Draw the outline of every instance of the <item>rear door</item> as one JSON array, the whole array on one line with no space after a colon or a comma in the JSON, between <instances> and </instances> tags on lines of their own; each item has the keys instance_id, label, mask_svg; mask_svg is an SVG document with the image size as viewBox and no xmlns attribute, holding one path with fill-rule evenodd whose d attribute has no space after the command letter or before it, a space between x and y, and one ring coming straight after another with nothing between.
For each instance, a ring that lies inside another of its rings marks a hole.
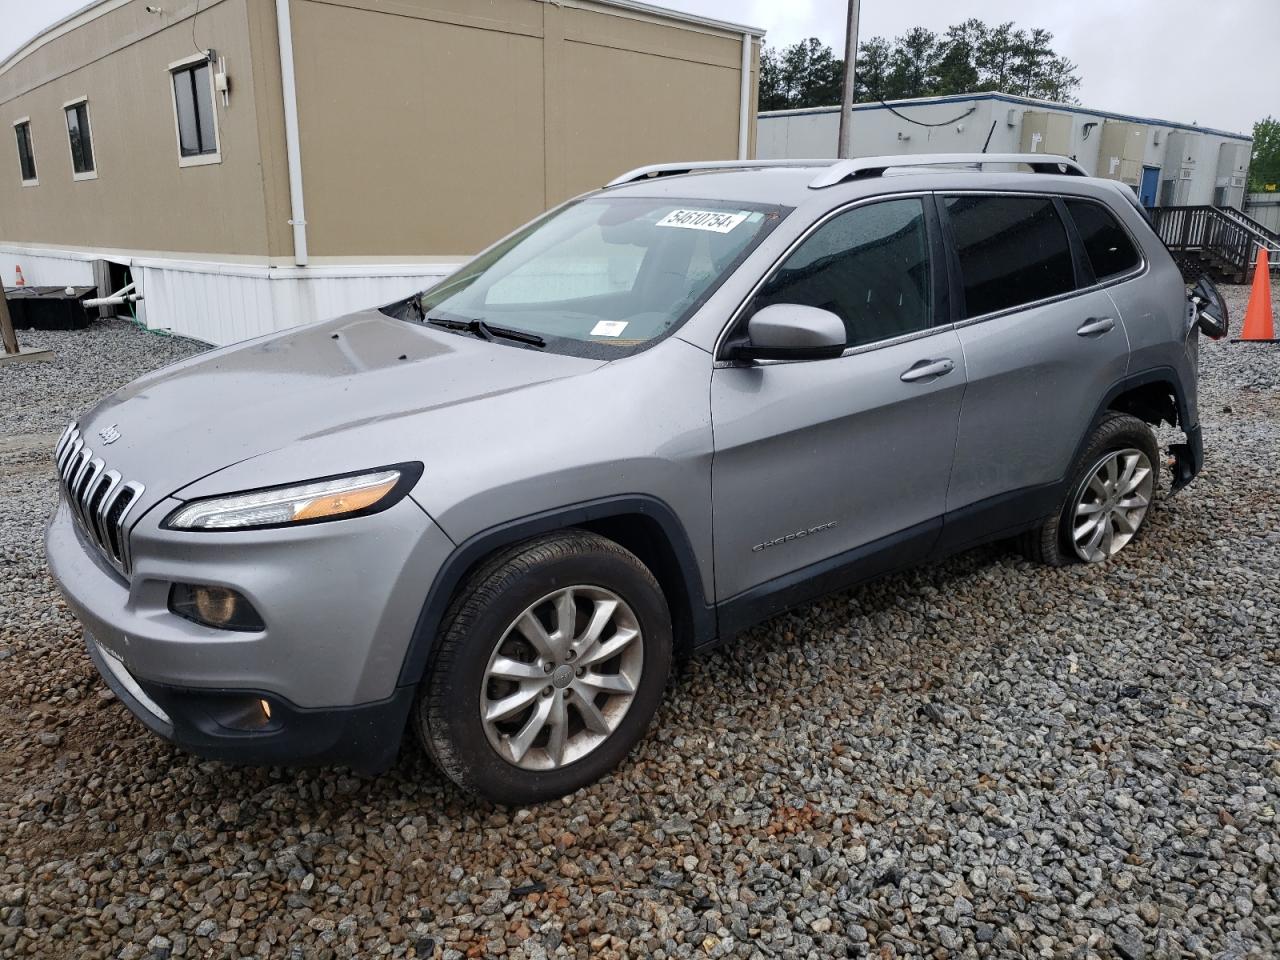
<instances>
[{"instance_id":1,"label":"rear door","mask_svg":"<svg viewBox=\"0 0 1280 960\"><path fill-rule=\"evenodd\" d=\"M1125 375L1130 349L1122 319L1106 289L1096 282L1062 201L1044 195L963 193L939 197L958 283L960 320L956 327L965 357L968 381L959 422L955 462L947 498L947 545L954 547L1004 527L1012 528L1051 512L1058 484L1066 476L1077 448L1108 389Z\"/></svg>"},{"instance_id":2,"label":"rear door","mask_svg":"<svg viewBox=\"0 0 1280 960\"><path fill-rule=\"evenodd\" d=\"M916 195L863 203L832 216L793 251L753 297L742 318L771 303L795 303L830 310L845 322L848 346L843 356L817 361L716 365L710 389L714 432L713 492L716 587L721 602L749 591L747 621L771 612L749 598L814 585L814 576L830 576L816 593L881 570L876 564L906 565L924 556L937 540L965 380L959 341L950 323L943 249L932 196Z\"/></svg>"}]
</instances>

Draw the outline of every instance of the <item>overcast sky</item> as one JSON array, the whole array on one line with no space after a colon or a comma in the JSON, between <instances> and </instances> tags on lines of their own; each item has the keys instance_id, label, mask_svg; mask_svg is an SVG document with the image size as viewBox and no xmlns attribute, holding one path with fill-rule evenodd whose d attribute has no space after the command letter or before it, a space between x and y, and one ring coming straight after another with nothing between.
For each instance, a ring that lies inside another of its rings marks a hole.
<instances>
[{"instance_id":1,"label":"overcast sky","mask_svg":"<svg viewBox=\"0 0 1280 960\"><path fill-rule=\"evenodd\" d=\"M862 0L861 35L894 37L919 24L940 32L950 24L973 16L994 24L1010 19L1021 26L1046 28L1055 35L1055 49L1078 63L1083 82L1078 94L1083 104L1096 108L1249 133L1253 122L1269 114L1280 115L1280 0L1071 0L1049 3L1021 0ZM782 45L816 35L842 52L846 0L653 0L673 8L764 28L770 43ZM0 0L0 58L44 27L86 4L87 0Z\"/></svg>"}]
</instances>

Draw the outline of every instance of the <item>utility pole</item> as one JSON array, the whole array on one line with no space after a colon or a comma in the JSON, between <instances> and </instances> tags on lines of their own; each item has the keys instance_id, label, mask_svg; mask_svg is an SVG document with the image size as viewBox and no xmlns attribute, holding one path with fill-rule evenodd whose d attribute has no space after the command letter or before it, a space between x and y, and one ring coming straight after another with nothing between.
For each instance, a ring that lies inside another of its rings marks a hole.
<instances>
[{"instance_id":1,"label":"utility pole","mask_svg":"<svg viewBox=\"0 0 1280 960\"><path fill-rule=\"evenodd\" d=\"M850 158L852 146L852 109L854 98L855 77L859 26L860 0L848 0L848 21L846 41L842 104L839 127L838 158Z\"/></svg>"}]
</instances>

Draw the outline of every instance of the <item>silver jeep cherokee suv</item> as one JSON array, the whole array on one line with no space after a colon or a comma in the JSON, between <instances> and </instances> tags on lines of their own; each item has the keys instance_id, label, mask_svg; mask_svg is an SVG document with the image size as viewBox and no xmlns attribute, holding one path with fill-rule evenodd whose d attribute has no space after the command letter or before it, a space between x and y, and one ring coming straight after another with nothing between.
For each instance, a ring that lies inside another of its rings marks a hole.
<instances>
[{"instance_id":1,"label":"silver jeep cherokee suv","mask_svg":"<svg viewBox=\"0 0 1280 960\"><path fill-rule=\"evenodd\" d=\"M675 165L640 169L517 230L438 286L400 302L203 354L144 377L104 400L69 427L55 450L63 496L46 532L49 566L86 631L89 655L111 688L153 732L205 757L264 763L327 762L376 773L392 763L407 723L443 771L461 786L500 803L529 803L568 793L608 773L642 737L658 706L673 660L819 595L998 538L1018 538L1029 557L1051 564L1105 561L1133 539L1156 493L1162 457L1149 424L1170 423L1186 436L1170 448L1173 491L1190 482L1203 462L1197 410L1197 329L1221 335L1226 316L1208 285L1189 298L1176 265L1121 185L1088 178L1067 158L1006 155Z\"/></svg>"}]
</instances>

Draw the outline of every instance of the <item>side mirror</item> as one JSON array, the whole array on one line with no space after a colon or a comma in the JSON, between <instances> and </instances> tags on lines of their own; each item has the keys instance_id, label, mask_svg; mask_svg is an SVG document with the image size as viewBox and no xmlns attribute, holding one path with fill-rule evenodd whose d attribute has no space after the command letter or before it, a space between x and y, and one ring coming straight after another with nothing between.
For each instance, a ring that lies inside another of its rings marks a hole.
<instances>
[{"instance_id":1,"label":"side mirror","mask_svg":"<svg viewBox=\"0 0 1280 960\"><path fill-rule=\"evenodd\" d=\"M747 323L746 336L729 343L728 359L747 361L760 360L810 360L834 358L843 354L846 344L846 331L843 321L830 311L798 304L774 304L763 308L754 313Z\"/></svg>"},{"instance_id":2,"label":"side mirror","mask_svg":"<svg viewBox=\"0 0 1280 960\"><path fill-rule=\"evenodd\" d=\"M1190 299L1196 310L1196 320L1199 330L1212 339L1220 339L1229 333L1229 317L1226 305L1215 285L1207 276L1202 276L1193 287L1189 295Z\"/></svg>"}]
</instances>

